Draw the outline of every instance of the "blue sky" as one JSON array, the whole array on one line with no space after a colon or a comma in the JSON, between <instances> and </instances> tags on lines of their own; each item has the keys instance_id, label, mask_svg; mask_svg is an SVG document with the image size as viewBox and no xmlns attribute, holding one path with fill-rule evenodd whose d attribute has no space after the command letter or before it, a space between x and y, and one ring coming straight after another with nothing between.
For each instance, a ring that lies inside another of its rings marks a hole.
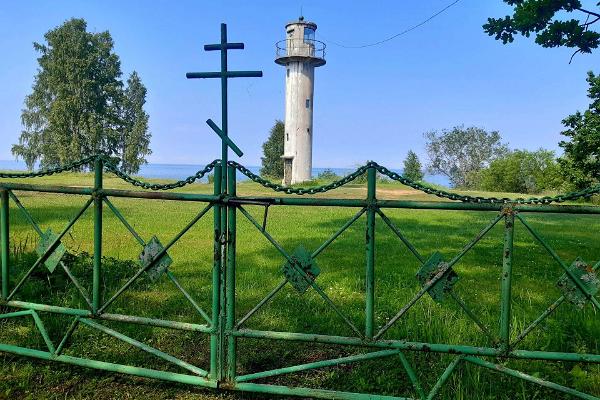
<instances>
[{"instance_id":1,"label":"blue sky","mask_svg":"<svg viewBox=\"0 0 600 400\"><path fill-rule=\"evenodd\" d=\"M153 138L151 162L201 164L220 156L217 137L204 122L208 118L220 120L220 94L217 80L185 80L185 72L216 70L220 64L217 52L203 52L202 44L218 42L220 22L228 23L230 41L244 41L247 49L230 54L230 69L263 69L264 78L234 79L230 85L230 134L246 154L241 161L248 165L259 165L262 145L274 120L284 116L284 69L274 63L275 42L285 37L284 23L299 17L301 6L306 19L318 23L317 39L353 45L378 41L422 21L452 1L448 0L415 0L358 2L292 0L284 1L176 1L50 1L4 2L0 5L0 133L0 159L13 159L9 147L18 140L23 99L30 91L37 65L32 42L43 40L43 33L72 17L86 18L89 31L110 30L125 75L136 69L149 90L147 106ZM319 167L351 167L370 159L398 168L410 148L425 157L423 133L430 130L448 128L462 123L499 131L512 148L558 148L562 118L587 106L585 73L599 65L600 55L580 55L569 65L569 49L544 49L534 44L532 39L520 38L507 47L487 36L480 27L489 16L505 16L511 9L499 0L464 0L421 28L382 45L363 49L345 49L328 42L326 65L316 70L314 110L314 166ZM583 2L593 6L596 0Z\"/></svg>"}]
</instances>

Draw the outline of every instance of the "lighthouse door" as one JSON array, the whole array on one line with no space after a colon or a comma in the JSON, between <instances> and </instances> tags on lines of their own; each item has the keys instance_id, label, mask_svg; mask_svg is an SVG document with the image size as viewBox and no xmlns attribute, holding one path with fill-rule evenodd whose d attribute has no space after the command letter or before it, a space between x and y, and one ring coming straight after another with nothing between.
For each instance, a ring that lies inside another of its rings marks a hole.
<instances>
[{"instance_id":1,"label":"lighthouse door","mask_svg":"<svg viewBox=\"0 0 600 400\"><path fill-rule=\"evenodd\" d=\"M284 183L285 185L289 185L291 184L292 176L292 159L290 158L284 158Z\"/></svg>"}]
</instances>

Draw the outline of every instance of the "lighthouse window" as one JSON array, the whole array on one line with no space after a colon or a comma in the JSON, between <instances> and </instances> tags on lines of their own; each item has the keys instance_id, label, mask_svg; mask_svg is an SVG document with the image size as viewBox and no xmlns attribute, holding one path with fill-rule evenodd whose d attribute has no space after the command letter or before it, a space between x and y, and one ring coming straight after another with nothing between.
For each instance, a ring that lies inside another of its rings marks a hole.
<instances>
[{"instance_id":1,"label":"lighthouse window","mask_svg":"<svg viewBox=\"0 0 600 400\"><path fill-rule=\"evenodd\" d=\"M306 108L310 108L310 99L306 99L306 103L304 104L306 104Z\"/></svg>"},{"instance_id":2,"label":"lighthouse window","mask_svg":"<svg viewBox=\"0 0 600 400\"><path fill-rule=\"evenodd\" d=\"M310 43L314 42L315 38L315 29L309 27L305 27L304 30L304 42L306 43Z\"/></svg>"},{"instance_id":3,"label":"lighthouse window","mask_svg":"<svg viewBox=\"0 0 600 400\"><path fill-rule=\"evenodd\" d=\"M286 141L289 141L289 133L286 133Z\"/></svg>"},{"instance_id":4,"label":"lighthouse window","mask_svg":"<svg viewBox=\"0 0 600 400\"><path fill-rule=\"evenodd\" d=\"M290 70L288 67L287 69L287 76L288 78L290 74Z\"/></svg>"}]
</instances>

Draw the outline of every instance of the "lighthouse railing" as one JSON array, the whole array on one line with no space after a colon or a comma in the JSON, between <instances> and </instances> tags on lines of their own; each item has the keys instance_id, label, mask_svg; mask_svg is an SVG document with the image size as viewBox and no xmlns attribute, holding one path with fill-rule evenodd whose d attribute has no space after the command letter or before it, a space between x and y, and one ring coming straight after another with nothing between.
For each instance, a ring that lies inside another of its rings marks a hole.
<instances>
[{"instance_id":1,"label":"lighthouse railing","mask_svg":"<svg viewBox=\"0 0 600 400\"><path fill-rule=\"evenodd\" d=\"M285 57L307 57L325 59L325 54L326 44L318 40L312 39L285 39L276 43L276 58Z\"/></svg>"}]
</instances>

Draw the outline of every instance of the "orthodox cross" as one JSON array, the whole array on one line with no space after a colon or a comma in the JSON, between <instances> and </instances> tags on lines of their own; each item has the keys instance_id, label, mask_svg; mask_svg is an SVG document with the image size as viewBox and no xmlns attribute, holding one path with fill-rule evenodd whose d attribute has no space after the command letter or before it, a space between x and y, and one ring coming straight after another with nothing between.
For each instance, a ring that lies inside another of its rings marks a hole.
<instances>
[{"instance_id":1,"label":"orthodox cross","mask_svg":"<svg viewBox=\"0 0 600 400\"><path fill-rule=\"evenodd\" d=\"M262 77L262 71L228 71L227 54L228 50L240 49L244 49L244 43L227 43L227 27L223 22L221 25L221 40L219 44L208 44L203 46L205 51L221 51L221 68L220 72L190 72L186 74L187 79L204 78L221 78L221 97L222 103L221 108L222 114L221 125L220 129L210 118L206 122L209 126L221 139L222 144L221 167L222 175L221 173L222 181L221 187L223 192L227 190L227 173L228 151L230 147L240 158L244 154L235 143L229 138L228 131L228 79L240 77Z\"/></svg>"}]
</instances>

